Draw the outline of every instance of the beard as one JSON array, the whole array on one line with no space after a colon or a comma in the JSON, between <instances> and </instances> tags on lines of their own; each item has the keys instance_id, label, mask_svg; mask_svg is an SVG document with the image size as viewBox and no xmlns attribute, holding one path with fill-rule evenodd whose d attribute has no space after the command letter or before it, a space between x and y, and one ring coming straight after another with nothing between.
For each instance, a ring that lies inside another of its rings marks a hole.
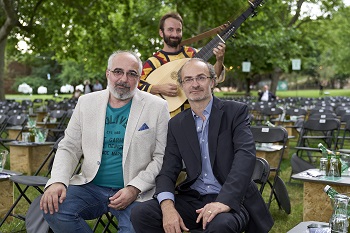
<instances>
[{"instance_id":1,"label":"beard","mask_svg":"<svg viewBox=\"0 0 350 233\"><path fill-rule=\"evenodd\" d=\"M127 83L122 82L118 82L112 83L108 78L108 88L111 94L117 99L122 100L126 100L131 98L135 95L137 87L138 82L137 81L135 87L131 92L130 89L130 85Z\"/></svg>"},{"instance_id":2,"label":"beard","mask_svg":"<svg viewBox=\"0 0 350 233\"><path fill-rule=\"evenodd\" d=\"M182 40L182 37L169 37L164 34L164 33L163 31L164 38L163 36L164 43L168 45L170 47L175 48L179 46Z\"/></svg>"}]
</instances>

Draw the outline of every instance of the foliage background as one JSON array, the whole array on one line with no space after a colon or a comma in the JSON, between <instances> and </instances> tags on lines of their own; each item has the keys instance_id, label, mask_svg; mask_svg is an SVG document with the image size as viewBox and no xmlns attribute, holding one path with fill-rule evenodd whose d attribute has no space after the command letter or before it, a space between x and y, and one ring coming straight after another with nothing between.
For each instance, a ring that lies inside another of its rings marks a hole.
<instances>
[{"instance_id":1,"label":"foliage background","mask_svg":"<svg viewBox=\"0 0 350 233\"><path fill-rule=\"evenodd\" d=\"M40 82L47 86L50 93L64 84L78 85L86 79L99 79L103 84L105 80L104 73L109 54L118 49L133 50L139 53L143 61L154 52L162 48L162 42L158 34L158 22L161 15L169 11L178 11L184 18L184 38L188 38L237 18L250 5L243 1L214 1L204 0L200 1L190 0L186 1L172 0L159 1L155 0L121 0L117 1L105 0L82 0L78 1L60 0L0 0L0 99L5 97L4 81L9 80L15 90L19 83L26 81L36 90ZM314 88L323 81L332 88L345 86L350 72L347 63L349 55L349 7L345 7L341 0L300 0L296 1L268 0L263 6L258 8L258 16L247 20L237 31L235 39L227 41L227 49L225 57L225 64L228 70L226 81L222 86L233 86L239 91L253 87L261 80L268 80L271 84L271 89L275 91L279 80L294 80L291 68L291 58L298 58L302 59L302 71L298 73L299 83L309 84ZM29 73L10 75L15 71L8 68L14 60L31 68ZM317 3L321 9L318 17L313 17L312 12L302 13L301 7L310 3ZM251 73L242 73L241 68L242 61L252 61ZM27 43L27 52L21 51L17 44L22 41ZM199 48L203 47L209 39L190 45ZM293 81L289 86L296 89L298 82ZM47 73L51 73L52 81L47 81ZM27 79L14 81L8 79L17 79L23 77Z\"/></svg>"}]
</instances>

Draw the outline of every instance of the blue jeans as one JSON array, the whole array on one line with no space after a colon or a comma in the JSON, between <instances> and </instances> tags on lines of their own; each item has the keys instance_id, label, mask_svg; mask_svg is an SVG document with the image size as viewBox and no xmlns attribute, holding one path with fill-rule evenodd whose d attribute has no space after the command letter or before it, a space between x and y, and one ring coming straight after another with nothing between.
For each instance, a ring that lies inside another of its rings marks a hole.
<instances>
[{"instance_id":1,"label":"blue jeans","mask_svg":"<svg viewBox=\"0 0 350 233\"><path fill-rule=\"evenodd\" d=\"M67 190L67 194L66 198L62 204L59 204L59 211L51 215L50 213L44 215L45 220L49 223L50 227L54 232L61 233L77 232L81 233L86 232L92 232L92 230L85 220L91 220L97 218L105 213L109 212L118 219L118 233L133 233L135 232L131 223L130 218L131 209L138 204L136 201L123 210L117 210L108 207L109 201L109 197L113 196L118 190L118 189L109 188L98 186L92 183L82 185L70 185Z\"/></svg>"}]
</instances>

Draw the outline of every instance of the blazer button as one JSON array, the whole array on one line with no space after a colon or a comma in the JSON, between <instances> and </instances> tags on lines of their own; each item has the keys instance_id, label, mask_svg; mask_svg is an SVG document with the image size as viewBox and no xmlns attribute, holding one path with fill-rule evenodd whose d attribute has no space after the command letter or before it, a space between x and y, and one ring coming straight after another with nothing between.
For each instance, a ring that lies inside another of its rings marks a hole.
<instances>
[{"instance_id":1,"label":"blazer button","mask_svg":"<svg viewBox=\"0 0 350 233\"><path fill-rule=\"evenodd\" d=\"M85 179L85 183L88 183L88 181L89 180Z\"/></svg>"},{"instance_id":2,"label":"blazer button","mask_svg":"<svg viewBox=\"0 0 350 233\"><path fill-rule=\"evenodd\" d=\"M100 165L100 161L97 161L97 165Z\"/></svg>"}]
</instances>

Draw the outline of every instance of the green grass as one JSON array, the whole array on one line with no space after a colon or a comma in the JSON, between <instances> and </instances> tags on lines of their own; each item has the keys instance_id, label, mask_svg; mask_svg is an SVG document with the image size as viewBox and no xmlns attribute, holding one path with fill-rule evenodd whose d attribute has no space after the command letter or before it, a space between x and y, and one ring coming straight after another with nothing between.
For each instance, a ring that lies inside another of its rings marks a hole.
<instances>
[{"instance_id":1,"label":"green grass","mask_svg":"<svg viewBox=\"0 0 350 233\"><path fill-rule=\"evenodd\" d=\"M324 90L324 93L329 93L327 94L320 95L318 90L293 90L281 91L277 91L276 95L280 98L295 97L308 97L312 98L338 96L350 96L350 91L346 89L328 89ZM223 92L217 93L216 91L215 96L221 97L233 95L231 96L244 96L246 92ZM251 91L250 94L251 96L256 97L258 96L257 91Z\"/></svg>"}]
</instances>

